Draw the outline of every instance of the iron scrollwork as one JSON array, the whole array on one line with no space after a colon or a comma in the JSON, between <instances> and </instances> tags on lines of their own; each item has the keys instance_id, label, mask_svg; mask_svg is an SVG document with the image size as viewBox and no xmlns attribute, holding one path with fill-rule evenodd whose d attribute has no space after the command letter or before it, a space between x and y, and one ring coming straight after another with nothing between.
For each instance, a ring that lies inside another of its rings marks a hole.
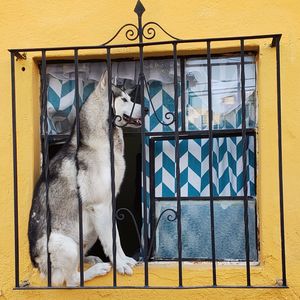
<instances>
[{"instance_id":1,"label":"iron scrollwork","mask_svg":"<svg viewBox=\"0 0 300 300\"><path fill-rule=\"evenodd\" d=\"M167 212L169 212L169 213L166 218L170 222L174 222L178 217L177 211L171 208L166 208L168 209L163 210L159 216L155 224L154 230L152 233L152 235L150 243L148 250L147 260L148 259L149 261L151 254L151 250L153 247L154 240L155 234L157 230L159 224L161 220L163 215Z\"/></svg>"},{"instance_id":2,"label":"iron scrollwork","mask_svg":"<svg viewBox=\"0 0 300 300\"><path fill-rule=\"evenodd\" d=\"M127 208L120 208L116 210L116 220L121 221L123 221L125 218L125 213L127 213L131 218L133 222L136 232L139 242L141 248L141 240L140 231L136 220L135 217L131 211Z\"/></svg>"},{"instance_id":3,"label":"iron scrollwork","mask_svg":"<svg viewBox=\"0 0 300 300\"><path fill-rule=\"evenodd\" d=\"M145 84L147 92L149 99L150 104L153 110L153 112L156 118L159 123L165 126L169 126L173 124L175 121L175 113L170 111L165 113L165 115L164 115L167 120L170 120L170 122L165 122L159 118L157 114L153 103L152 98L150 94L149 86L148 82L145 81Z\"/></svg>"},{"instance_id":4,"label":"iron scrollwork","mask_svg":"<svg viewBox=\"0 0 300 300\"><path fill-rule=\"evenodd\" d=\"M152 99L151 94L150 96L149 84L144 77L143 79L139 79L137 86L140 84L141 80L144 80L144 85L145 85L150 104L152 108L154 114L156 118L159 123L165 126L169 126L173 124L175 121L175 113L170 111L165 113L164 117L165 117L166 120L169 120L169 122L165 122L162 120L160 120L160 119L156 112ZM129 120L127 121L122 125L118 125L117 122L122 120L124 118L123 117L119 115L115 115L113 119L113 122L114 126L121 128L126 127L130 121L131 116L132 118L133 111L137 101L138 89L136 89L133 101L134 104L132 108L131 112L129 116Z\"/></svg>"},{"instance_id":5,"label":"iron scrollwork","mask_svg":"<svg viewBox=\"0 0 300 300\"><path fill-rule=\"evenodd\" d=\"M119 29L113 37L106 42L102 44L102 46L109 45L120 33L123 29L128 28L125 32L125 37L130 41L136 41L139 36L139 31L141 31L142 35L145 39L149 40L153 39L156 35L156 31L155 27L158 27L162 31L168 36L174 40L180 40L180 39L172 35L165 30L161 25L156 22L151 21L144 24L142 28L140 30L135 24L131 23L126 24L119 28Z\"/></svg>"},{"instance_id":6,"label":"iron scrollwork","mask_svg":"<svg viewBox=\"0 0 300 300\"><path fill-rule=\"evenodd\" d=\"M147 40L152 40L156 35L156 27L160 29L163 32L169 37L174 40L180 40L180 39L172 35L165 30L161 25L156 22L151 21L146 23L143 26L141 21L142 17L143 12L144 14L145 9L143 5L140 1L138 1L134 10L137 15L138 15L139 21L138 26L132 23L129 23L122 26L111 39L101 45L104 46L109 45L119 34L124 28L127 28L125 35L128 41L136 41L140 35L140 38L144 37Z\"/></svg>"},{"instance_id":7,"label":"iron scrollwork","mask_svg":"<svg viewBox=\"0 0 300 300\"><path fill-rule=\"evenodd\" d=\"M144 37L147 40L151 40L155 37L157 33L156 28L158 28L163 32L169 37L174 40L180 40L180 39L172 35L165 30L161 25L156 22L151 21L146 23L142 26L142 14L144 13L145 9L141 1L138 1L136 5L134 10L137 15L139 20L138 25L131 23L126 24L121 27L116 33L113 37L106 42L101 45L104 46L109 46L117 37L124 29L126 29L125 36L129 41L136 41L139 37L139 41L141 44ZM165 126L169 126L175 122L175 112L168 112L164 114L164 118L170 122L166 122L160 119L155 111L152 99L150 95L149 88L148 84L145 78L145 74L140 74L139 79L138 85L143 81L146 88L149 99L150 104L153 110L154 115L159 123ZM116 115L113 121L114 126L120 127L124 127L128 125L129 121L128 121L123 125L117 125L115 121L121 121L123 117ZM130 120L136 101L137 94L136 92L134 101L134 105L131 112L129 120Z\"/></svg>"},{"instance_id":8,"label":"iron scrollwork","mask_svg":"<svg viewBox=\"0 0 300 300\"><path fill-rule=\"evenodd\" d=\"M142 34L145 39L149 40L153 39L156 35L156 31L155 26L162 30L166 35L175 40L180 40L180 39L168 33L161 25L156 22L151 21L144 24L142 30Z\"/></svg>"},{"instance_id":9,"label":"iron scrollwork","mask_svg":"<svg viewBox=\"0 0 300 300\"><path fill-rule=\"evenodd\" d=\"M151 254L151 250L153 247L155 235L156 232L159 224L163 216L167 213L166 219L170 222L174 222L178 217L177 211L171 208L166 208L168 209L163 210L159 216L155 224L154 231L152 232L152 236L150 241L149 248L143 253L147 253L147 258L149 261ZM140 231L137 222L133 213L127 208L120 208L116 210L116 214L115 216L116 220L121 221L125 220L126 214L127 213L130 217L134 225L135 229L139 242L140 248L143 249L144 247L142 243L141 238Z\"/></svg>"},{"instance_id":10,"label":"iron scrollwork","mask_svg":"<svg viewBox=\"0 0 300 300\"><path fill-rule=\"evenodd\" d=\"M124 28L128 28L127 29L125 33L127 40L132 41L133 41L137 40L139 32L139 31L138 27L134 24L130 23L127 24L123 25L116 33L113 37L106 42L102 44L104 46L110 44L119 34Z\"/></svg>"}]
</instances>

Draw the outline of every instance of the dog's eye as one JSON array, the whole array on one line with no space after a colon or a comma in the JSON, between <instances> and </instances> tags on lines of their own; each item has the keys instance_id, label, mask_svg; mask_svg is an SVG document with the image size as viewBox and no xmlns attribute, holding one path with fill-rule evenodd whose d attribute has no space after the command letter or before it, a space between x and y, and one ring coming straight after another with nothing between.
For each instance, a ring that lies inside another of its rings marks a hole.
<instances>
[{"instance_id":1,"label":"dog's eye","mask_svg":"<svg viewBox=\"0 0 300 300\"><path fill-rule=\"evenodd\" d=\"M121 98L123 102L128 102L126 98L123 97Z\"/></svg>"}]
</instances>

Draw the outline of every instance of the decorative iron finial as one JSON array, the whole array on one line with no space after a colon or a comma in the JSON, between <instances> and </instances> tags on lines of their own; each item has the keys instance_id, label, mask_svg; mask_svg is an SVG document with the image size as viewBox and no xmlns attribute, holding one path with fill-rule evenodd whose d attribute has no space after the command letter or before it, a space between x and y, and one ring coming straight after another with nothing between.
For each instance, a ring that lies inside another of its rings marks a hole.
<instances>
[{"instance_id":1,"label":"decorative iron finial","mask_svg":"<svg viewBox=\"0 0 300 300\"><path fill-rule=\"evenodd\" d=\"M169 37L174 40L181 40L169 34L160 24L152 21L143 24L142 20L142 16L145 11L145 8L140 0L138 0L134 9L134 12L138 15L138 20L137 25L132 23L128 23L119 28L115 35L109 40L100 46L106 46L112 43L112 42L124 29L125 33L125 37L130 41L137 41L142 44L144 39L149 40L153 40L156 35L156 29L159 29ZM167 113L166 118L168 119L170 118L169 113ZM168 125L167 123L163 125Z\"/></svg>"},{"instance_id":2,"label":"decorative iron finial","mask_svg":"<svg viewBox=\"0 0 300 300\"><path fill-rule=\"evenodd\" d=\"M139 16L137 17L141 17L145 10L144 6L143 5L140 0L138 0L134 10L134 12Z\"/></svg>"}]
</instances>

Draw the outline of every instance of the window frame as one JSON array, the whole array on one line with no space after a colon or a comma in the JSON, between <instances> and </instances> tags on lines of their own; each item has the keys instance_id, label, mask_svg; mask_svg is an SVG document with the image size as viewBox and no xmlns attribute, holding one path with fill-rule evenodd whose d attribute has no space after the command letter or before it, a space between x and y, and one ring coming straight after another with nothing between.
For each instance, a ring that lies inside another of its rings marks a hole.
<instances>
[{"instance_id":1,"label":"window frame","mask_svg":"<svg viewBox=\"0 0 300 300\"><path fill-rule=\"evenodd\" d=\"M257 210L257 194L256 190L257 180L257 151L257 137L256 139L258 124L256 121L256 127L251 127L246 129L247 137L254 137L255 168L254 172L255 188L255 196L249 196L248 200L253 200L255 203L255 243L257 255L257 260L250 260L250 263L255 264L259 264L260 259L259 232L259 214ZM177 262L177 258L171 259L157 258L153 258L153 254L155 250L156 238L155 225L157 219L155 213L155 205L156 201L154 196L151 196L150 201L149 224L151 233L149 238L149 242L153 240L153 246L150 252L149 258L149 262L153 262L157 263L164 262ZM179 132L183 135L183 139L189 139L202 138L206 135L208 139L208 129L204 130L200 129L196 131L192 130L186 129L186 97L186 93L182 93L181 101L182 121L183 128ZM182 89L185 89L186 78L185 77L185 63L189 58L205 59L207 55L179 55L178 60L180 64L180 74ZM151 189L151 183L154 179L151 168L154 166L154 162L153 158L154 152L150 150L154 145L156 141L168 140L170 137L158 137L154 136L149 138L150 174L150 191ZM254 57L255 71L256 115L256 120L258 122L257 113L258 102L257 99L257 51L247 51L245 55ZM223 137L237 137L242 135L237 135L233 131L226 129L212 129L215 133L214 138ZM240 53L235 51L233 52L225 52L212 55L211 58L223 58L240 57ZM48 137L49 137L58 143L63 143L68 139L70 135L62 134L49 134ZM243 263L247 260L246 259L217 259L216 262L224 262L235 265L238 262ZM99 59L84 59L84 57L78 60L78 64L83 63L105 63L105 60ZM169 60L173 57L169 55L159 56L150 56L145 57L145 60ZM182 261L187 262L211 262L213 259L203 259L194 257L196 258L182 258ZM46 65L55 64L74 64L74 61L70 60L52 60ZM124 62L137 61L137 59L123 58L116 59L112 58L112 63L117 62ZM234 131L241 132L241 128L234 128ZM218 197L228 200L231 196ZM189 137L184 136L184 132L188 133ZM240 196L238 201L242 200L244 196ZM176 197L174 197L174 201L176 201ZM145 95L147 92L145 89Z\"/></svg>"}]
</instances>

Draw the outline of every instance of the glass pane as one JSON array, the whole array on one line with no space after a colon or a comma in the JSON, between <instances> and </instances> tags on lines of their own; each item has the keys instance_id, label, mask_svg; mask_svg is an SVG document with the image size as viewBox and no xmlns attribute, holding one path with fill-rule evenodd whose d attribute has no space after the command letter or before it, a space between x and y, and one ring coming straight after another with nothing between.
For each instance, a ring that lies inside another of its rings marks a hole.
<instances>
[{"instance_id":1,"label":"glass pane","mask_svg":"<svg viewBox=\"0 0 300 300\"><path fill-rule=\"evenodd\" d=\"M174 63L172 59L166 59L162 60L146 60L144 64L146 81L147 83L145 89L145 106L149 108L149 112L146 116L145 121L146 130L152 132L163 132L174 131L175 125L175 118L174 83ZM178 91L178 99L179 131L181 127L181 117L180 72L180 65L178 61L177 69Z\"/></svg>"},{"instance_id":2,"label":"glass pane","mask_svg":"<svg viewBox=\"0 0 300 300\"><path fill-rule=\"evenodd\" d=\"M219 201L214 203L215 225L216 259L233 261L238 260L245 261L244 213L243 201ZM212 256L211 252L210 209L210 203L207 201L181 201L182 211L182 254L183 258L210 260ZM177 220L174 220L174 213L170 211L162 212L169 208L176 210L176 203L173 201L160 201L156 203L156 220L163 213L162 217L155 234L156 244L154 255L154 259L173 259L178 257L177 244ZM256 222L255 201L249 201L248 210L249 230L250 260L255 261L258 259L257 252L256 229Z\"/></svg>"},{"instance_id":3,"label":"glass pane","mask_svg":"<svg viewBox=\"0 0 300 300\"><path fill-rule=\"evenodd\" d=\"M243 148L242 137L228 137L224 138L213 138L213 188L214 196L243 196ZM209 196L209 139L190 139L188 140L181 140L179 144L180 160L180 184L182 197ZM155 144L155 179L155 197L175 197L175 140L168 141L157 141ZM255 196L255 141L253 136L248 137L247 164L247 184L249 196Z\"/></svg>"},{"instance_id":4,"label":"glass pane","mask_svg":"<svg viewBox=\"0 0 300 300\"><path fill-rule=\"evenodd\" d=\"M226 129L241 128L242 121L241 104L241 58L238 56L234 57L216 57L211 59L212 73L212 98L213 120L213 129ZM191 58L186 60L186 126L188 130L208 130L208 96L207 65L206 58ZM245 78L246 100L246 113L247 117L246 121L247 127L252 128L256 126L256 73L255 56L245 56Z\"/></svg>"}]
</instances>

